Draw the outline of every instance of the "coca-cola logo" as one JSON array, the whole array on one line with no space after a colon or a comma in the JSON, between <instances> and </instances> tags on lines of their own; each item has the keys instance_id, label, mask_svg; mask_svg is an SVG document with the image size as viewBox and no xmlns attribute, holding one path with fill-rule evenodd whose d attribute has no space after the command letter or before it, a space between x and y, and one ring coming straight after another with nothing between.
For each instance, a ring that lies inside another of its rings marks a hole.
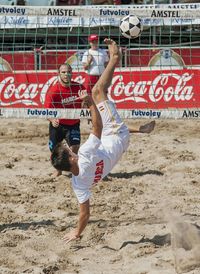
<instances>
[{"instance_id":1,"label":"coca-cola logo","mask_svg":"<svg viewBox=\"0 0 200 274\"><path fill-rule=\"evenodd\" d=\"M8 106L13 106L19 104L21 104L27 106L34 106L34 107L43 105L44 104L47 92L51 86L54 86L57 82L59 77L55 76L51 77L47 82L43 83L41 83L38 79L38 83L21 83L17 82L13 76L9 76L5 78L0 82L0 105L5 107ZM73 80L77 82L82 83L84 82L84 78L78 76Z\"/></svg>"},{"instance_id":2,"label":"coca-cola logo","mask_svg":"<svg viewBox=\"0 0 200 274\"><path fill-rule=\"evenodd\" d=\"M2 106L7 106L19 104L23 104L27 106L38 106L39 104L38 100L35 99L39 96L41 104L42 103L44 103L45 97L48 90L50 86L55 84L57 81L57 76L55 76L49 79L45 84L35 83L21 83L17 86L15 82L15 80L13 76L9 76L4 79L4 80L0 82L0 93L1 97L0 104Z\"/></svg>"},{"instance_id":3,"label":"coca-cola logo","mask_svg":"<svg viewBox=\"0 0 200 274\"><path fill-rule=\"evenodd\" d=\"M193 89L193 85L188 83L193 77L193 74L189 74L188 72L181 75L174 73L163 73L156 76L152 81L146 80L148 81L139 81L137 82L131 81L125 84L123 80L123 75L117 75L113 78L111 87L109 89L109 98L117 103L127 101L133 101L138 103L143 102L143 103L154 102L158 102L162 100L168 102L174 99L176 101L187 101L191 100L194 94Z\"/></svg>"}]
</instances>

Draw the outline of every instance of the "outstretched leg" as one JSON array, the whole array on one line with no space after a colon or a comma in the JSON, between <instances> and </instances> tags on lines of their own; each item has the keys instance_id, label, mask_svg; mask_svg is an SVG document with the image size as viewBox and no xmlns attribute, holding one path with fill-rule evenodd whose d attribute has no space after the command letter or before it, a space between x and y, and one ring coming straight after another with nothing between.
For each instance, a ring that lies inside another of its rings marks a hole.
<instances>
[{"instance_id":1,"label":"outstretched leg","mask_svg":"<svg viewBox=\"0 0 200 274\"><path fill-rule=\"evenodd\" d=\"M99 79L95 85L92 90L92 96L95 103L98 104L103 101L108 100L107 93L109 87L111 83L114 71L116 66L120 59L121 55L118 47L116 43L116 42L111 39L105 39L104 41L108 46L109 53L110 57L109 62L107 66Z\"/></svg>"}]
</instances>

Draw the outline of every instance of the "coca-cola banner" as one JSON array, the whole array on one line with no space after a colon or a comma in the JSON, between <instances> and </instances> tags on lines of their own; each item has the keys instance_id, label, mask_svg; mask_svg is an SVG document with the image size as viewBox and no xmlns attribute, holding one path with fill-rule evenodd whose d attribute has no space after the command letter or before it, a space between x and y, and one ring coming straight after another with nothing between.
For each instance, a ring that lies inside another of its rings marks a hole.
<instances>
[{"instance_id":1,"label":"coca-cola banner","mask_svg":"<svg viewBox=\"0 0 200 274\"><path fill-rule=\"evenodd\" d=\"M187 108L200 107L200 95L199 91L200 85L199 78L200 74L200 70L192 70L184 69L182 70L147 70L130 72L130 71L122 72L124 74L116 73L112 81L112 85L109 90L109 95L112 100L116 102L118 108L127 109L142 108L140 109L149 108L157 109L174 108Z\"/></svg>"},{"instance_id":2,"label":"coca-cola banner","mask_svg":"<svg viewBox=\"0 0 200 274\"><path fill-rule=\"evenodd\" d=\"M168 115L169 110L172 110L174 118L180 118L184 110L200 108L200 69L162 70L152 70L148 69L140 71L128 70L121 71L117 69L114 75L111 86L108 91L109 98L116 103L117 108L123 112L123 117L128 118L152 117L157 118L163 117ZM46 73L42 72L38 73L0 73L0 105L1 109L0 114L4 117L64 117L62 110L48 110L44 109L45 98L50 86L53 86L58 80L56 73ZM84 85L85 77L85 72L75 72L72 79ZM66 117L82 116L84 117L88 115L87 110L74 112L70 109Z\"/></svg>"}]
</instances>

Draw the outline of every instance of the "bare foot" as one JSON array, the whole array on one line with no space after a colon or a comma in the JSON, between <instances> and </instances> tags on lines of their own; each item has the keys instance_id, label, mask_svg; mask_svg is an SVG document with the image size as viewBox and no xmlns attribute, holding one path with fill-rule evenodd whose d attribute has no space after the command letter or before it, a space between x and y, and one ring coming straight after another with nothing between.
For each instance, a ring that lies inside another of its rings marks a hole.
<instances>
[{"instance_id":1,"label":"bare foot","mask_svg":"<svg viewBox=\"0 0 200 274\"><path fill-rule=\"evenodd\" d=\"M104 41L108 46L110 57L110 59L112 59L116 62L118 62L119 61L121 57L121 52L120 54L119 48L115 41L109 38L105 38L107 39L104 39Z\"/></svg>"},{"instance_id":2,"label":"bare foot","mask_svg":"<svg viewBox=\"0 0 200 274\"><path fill-rule=\"evenodd\" d=\"M155 125L155 121L153 121L151 122L141 126L140 127L139 131L142 133L151 133L154 129Z\"/></svg>"}]
</instances>

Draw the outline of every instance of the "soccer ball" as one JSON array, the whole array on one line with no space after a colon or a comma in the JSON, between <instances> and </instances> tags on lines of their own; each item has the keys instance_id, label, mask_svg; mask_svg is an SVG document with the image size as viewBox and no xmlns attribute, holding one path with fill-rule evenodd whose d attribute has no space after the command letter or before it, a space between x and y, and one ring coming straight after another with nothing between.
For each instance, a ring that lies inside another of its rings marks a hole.
<instances>
[{"instance_id":1,"label":"soccer ball","mask_svg":"<svg viewBox=\"0 0 200 274\"><path fill-rule=\"evenodd\" d=\"M143 26L141 22L141 19L134 15L129 15L121 19L120 26L120 30L122 35L127 38L130 39L134 39L138 37L141 33L143 29Z\"/></svg>"}]
</instances>

